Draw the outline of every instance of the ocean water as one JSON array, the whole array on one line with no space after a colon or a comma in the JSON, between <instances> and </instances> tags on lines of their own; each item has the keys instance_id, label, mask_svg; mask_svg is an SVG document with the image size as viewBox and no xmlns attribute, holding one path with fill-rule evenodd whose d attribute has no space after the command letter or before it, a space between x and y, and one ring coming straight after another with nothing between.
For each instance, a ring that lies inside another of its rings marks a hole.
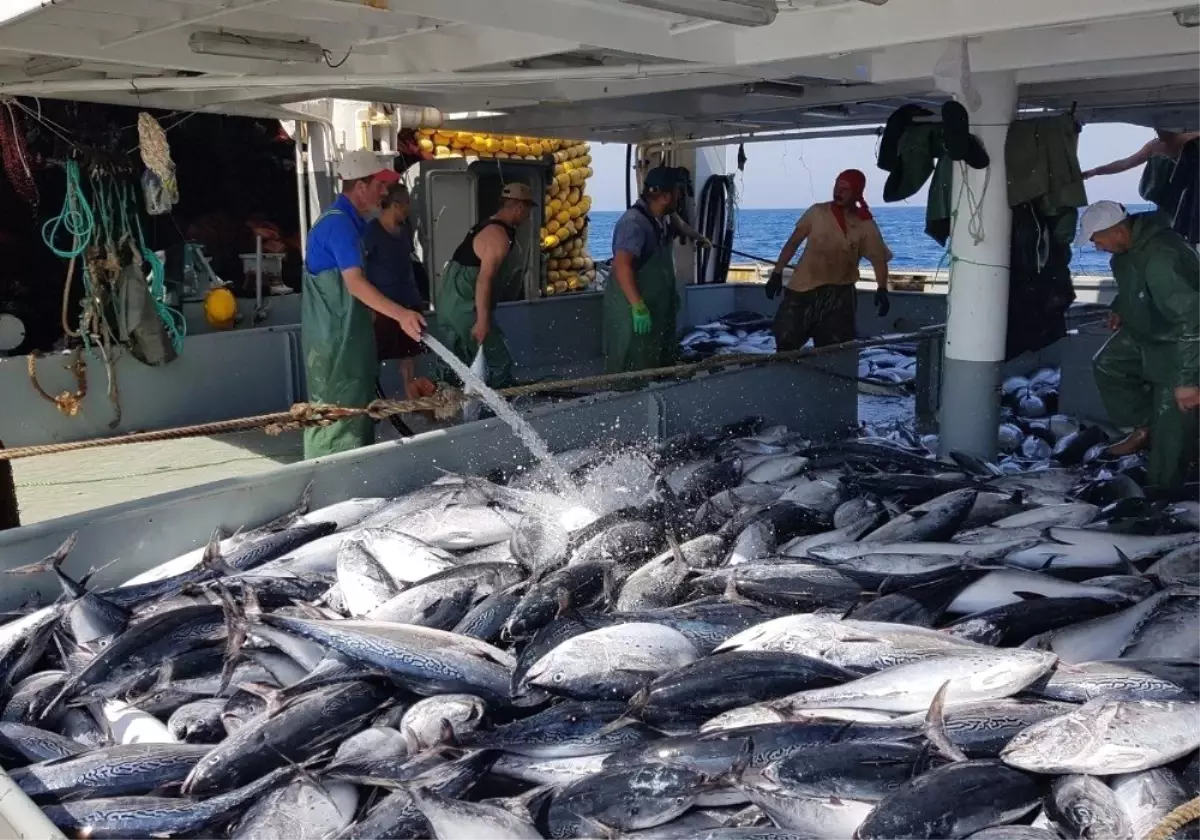
<instances>
[{"instance_id":1,"label":"ocean water","mask_svg":"<svg viewBox=\"0 0 1200 840\"><path fill-rule=\"evenodd\" d=\"M894 256L891 267L898 270L934 270L940 265L945 271L944 250L924 232L925 209L921 207L871 207L882 233ZM803 210L740 209L737 216L734 248L761 258L768 263L774 263ZM620 215L620 211L591 211L588 248L594 259L607 259L611 257L612 229ZM1110 275L1108 255L1089 247L1075 249L1071 265L1074 274ZM746 263L747 259L735 255L734 263ZM1131 212L1142 209L1130 207Z\"/></svg>"}]
</instances>

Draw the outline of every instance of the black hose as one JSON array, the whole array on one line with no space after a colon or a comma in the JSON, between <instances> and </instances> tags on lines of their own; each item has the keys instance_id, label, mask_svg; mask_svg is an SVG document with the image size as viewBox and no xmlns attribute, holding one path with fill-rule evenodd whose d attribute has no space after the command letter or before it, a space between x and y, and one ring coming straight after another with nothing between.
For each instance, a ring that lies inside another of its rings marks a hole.
<instances>
[{"instance_id":1,"label":"black hose","mask_svg":"<svg viewBox=\"0 0 1200 840\"><path fill-rule=\"evenodd\" d=\"M696 282L702 284L707 282L710 260L714 259L711 283L726 283L730 264L736 217L736 204L733 175L712 175L707 180L701 191L697 216L697 231L714 243L714 249L700 249L697 255L696 267L697 271Z\"/></svg>"},{"instance_id":2,"label":"black hose","mask_svg":"<svg viewBox=\"0 0 1200 840\"><path fill-rule=\"evenodd\" d=\"M625 183L625 205L627 208L632 206L633 202L630 179L633 161L633 154L634 146L627 143L624 181Z\"/></svg>"}]
</instances>

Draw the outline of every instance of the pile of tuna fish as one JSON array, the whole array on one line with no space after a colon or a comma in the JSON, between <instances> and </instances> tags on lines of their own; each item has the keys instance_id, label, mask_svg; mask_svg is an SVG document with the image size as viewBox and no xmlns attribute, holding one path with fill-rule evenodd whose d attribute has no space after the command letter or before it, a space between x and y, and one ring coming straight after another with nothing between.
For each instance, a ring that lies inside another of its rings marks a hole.
<instances>
[{"instance_id":1,"label":"pile of tuna fish","mask_svg":"<svg viewBox=\"0 0 1200 840\"><path fill-rule=\"evenodd\" d=\"M898 387L910 387L915 380L917 363L916 346L909 344L901 344L864 348L859 352L858 375L860 381L886 386Z\"/></svg>"},{"instance_id":2,"label":"pile of tuna fish","mask_svg":"<svg viewBox=\"0 0 1200 840\"><path fill-rule=\"evenodd\" d=\"M719 355L758 354L769 355L776 353L776 341L771 329L772 318L750 311L734 311L712 322L689 328L680 341L680 357L685 363Z\"/></svg>"},{"instance_id":3,"label":"pile of tuna fish","mask_svg":"<svg viewBox=\"0 0 1200 840\"><path fill-rule=\"evenodd\" d=\"M57 577L61 598L0 624L0 763L64 833L92 838L233 837L258 838L698 838L702 840L1143 838L1175 807L1196 796L1200 775L1200 503L1149 499L1112 463L1006 474L966 457L942 464L917 447L877 437L817 446L782 428L747 421L714 434L673 438L648 450L572 451L555 456L580 487L567 502L540 468L494 480L453 475L400 498L352 499L222 539L113 588L91 587L66 547L16 572Z\"/></svg>"}]
</instances>

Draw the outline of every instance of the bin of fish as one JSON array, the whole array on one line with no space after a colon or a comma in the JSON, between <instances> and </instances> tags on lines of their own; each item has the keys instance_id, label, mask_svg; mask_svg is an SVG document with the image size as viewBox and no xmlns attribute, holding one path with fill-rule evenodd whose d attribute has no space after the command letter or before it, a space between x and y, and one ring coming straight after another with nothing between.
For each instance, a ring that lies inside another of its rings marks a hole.
<instances>
[{"instance_id":1,"label":"bin of fish","mask_svg":"<svg viewBox=\"0 0 1200 840\"><path fill-rule=\"evenodd\" d=\"M603 837L804 840L811 838L1141 838L1198 790L1200 734L1200 507L1193 484L1176 499L1147 502L1133 478L1114 463L1055 465L1010 474L971 458L937 461L914 439L887 435L817 445L788 430L749 421L708 434L673 438L649 447L566 451L554 457L578 488L563 496L544 467L493 480L455 475L398 498L352 499L239 532L106 589L68 572L71 547L8 573L45 576L54 602L13 615L0 628L0 763L63 833L94 838L554 838Z\"/></svg>"},{"instance_id":2,"label":"bin of fish","mask_svg":"<svg viewBox=\"0 0 1200 840\"><path fill-rule=\"evenodd\" d=\"M696 361L716 355L751 354L771 355L776 352L775 338L771 330L772 319L751 311L734 311L712 322L687 329L680 341L680 358L685 361Z\"/></svg>"},{"instance_id":3,"label":"bin of fish","mask_svg":"<svg viewBox=\"0 0 1200 840\"><path fill-rule=\"evenodd\" d=\"M912 390L916 375L917 357L917 348L915 344L900 344L865 348L859 351L858 374L860 389L868 392L889 393Z\"/></svg>"}]
</instances>

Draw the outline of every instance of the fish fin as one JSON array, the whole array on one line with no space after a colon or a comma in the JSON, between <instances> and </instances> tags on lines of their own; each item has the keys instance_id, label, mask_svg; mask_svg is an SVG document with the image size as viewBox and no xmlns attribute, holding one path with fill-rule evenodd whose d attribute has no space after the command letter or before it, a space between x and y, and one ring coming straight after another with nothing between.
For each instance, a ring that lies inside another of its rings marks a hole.
<instances>
[{"instance_id":1,"label":"fish fin","mask_svg":"<svg viewBox=\"0 0 1200 840\"><path fill-rule=\"evenodd\" d=\"M277 714L285 707L286 702L282 696L282 690L264 683L246 682L237 684L237 687L265 701L267 705L266 711L269 718Z\"/></svg>"},{"instance_id":2,"label":"fish fin","mask_svg":"<svg viewBox=\"0 0 1200 840\"><path fill-rule=\"evenodd\" d=\"M400 729L401 734L405 741L409 755L414 755L424 750L424 746L415 732L410 726L402 725Z\"/></svg>"},{"instance_id":3,"label":"fish fin","mask_svg":"<svg viewBox=\"0 0 1200 840\"><path fill-rule=\"evenodd\" d=\"M1057 560L1064 555L1048 555L1046 560L1037 571L1042 572L1049 571L1056 559Z\"/></svg>"},{"instance_id":4,"label":"fish fin","mask_svg":"<svg viewBox=\"0 0 1200 840\"><path fill-rule=\"evenodd\" d=\"M1018 488L1013 490L1009 500L1011 503L1024 506L1025 502L1025 492L1024 488Z\"/></svg>"},{"instance_id":5,"label":"fish fin","mask_svg":"<svg viewBox=\"0 0 1200 840\"><path fill-rule=\"evenodd\" d=\"M79 579L78 583L80 587L86 589L88 584L93 576L117 563L119 559L114 559L98 567L90 567L87 573Z\"/></svg>"},{"instance_id":6,"label":"fish fin","mask_svg":"<svg viewBox=\"0 0 1200 840\"><path fill-rule=\"evenodd\" d=\"M222 539L223 530L218 526L212 533L202 555L199 568L218 572L223 575L235 574L238 572L227 565L222 554L220 546Z\"/></svg>"},{"instance_id":7,"label":"fish fin","mask_svg":"<svg viewBox=\"0 0 1200 840\"><path fill-rule=\"evenodd\" d=\"M570 594L567 589L561 587L555 590L556 600L558 605L555 618L560 618L567 614L572 608Z\"/></svg>"},{"instance_id":8,"label":"fish fin","mask_svg":"<svg viewBox=\"0 0 1200 840\"><path fill-rule=\"evenodd\" d=\"M908 511L908 515L914 519L919 520L925 516L930 512L925 510L915 509Z\"/></svg>"},{"instance_id":9,"label":"fish fin","mask_svg":"<svg viewBox=\"0 0 1200 840\"><path fill-rule=\"evenodd\" d=\"M720 598L721 601L731 604L735 604L761 606L756 602L742 595L738 589L737 576L736 571L731 571L730 576L727 578L725 588Z\"/></svg>"},{"instance_id":10,"label":"fish fin","mask_svg":"<svg viewBox=\"0 0 1200 840\"><path fill-rule=\"evenodd\" d=\"M230 685L236 667L242 658L242 649L247 639L248 627L249 623L243 610L235 601L226 586L217 585L216 590L222 604L227 636L227 640L220 681L217 696L222 695ZM253 587L245 586L244 590L249 590Z\"/></svg>"},{"instance_id":11,"label":"fish fin","mask_svg":"<svg viewBox=\"0 0 1200 840\"><path fill-rule=\"evenodd\" d=\"M649 700L649 682L643 688L633 695L625 712L614 720L597 731L597 736L604 736L632 724L641 722L641 717Z\"/></svg>"},{"instance_id":12,"label":"fish fin","mask_svg":"<svg viewBox=\"0 0 1200 840\"><path fill-rule=\"evenodd\" d=\"M518 817L529 817L541 810L547 798L558 790L558 785L548 784L535 787L521 794L503 799L493 800L496 804Z\"/></svg>"},{"instance_id":13,"label":"fish fin","mask_svg":"<svg viewBox=\"0 0 1200 840\"><path fill-rule=\"evenodd\" d=\"M752 737L746 737L739 751L728 770L709 780L716 786L722 786L729 785L736 786L740 784L745 773L750 768L754 752L754 743Z\"/></svg>"},{"instance_id":14,"label":"fish fin","mask_svg":"<svg viewBox=\"0 0 1200 840\"><path fill-rule=\"evenodd\" d=\"M593 817L581 815L572 810L571 813L579 820L586 832L581 836L590 837L601 838L601 840L614 840L620 836L621 832L617 829L611 827L597 820Z\"/></svg>"},{"instance_id":15,"label":"fish fin","mask_svg":"<svg viewBox=\"0 0 1200 840\"><path fill-rule=\"evenodd\" d=\"M614 609L616 608L621 588L617 583L614 570L611 565L606 565L603 570L602 577L602 597L606 603Z\"/></svg>"},{"instance_id":16,"label":"fish fin","mask_svg":"<svg viewBox=\"0 0 1200 840\"><path fill-rule=\"evenodd\" d=\"M1041 532L1041 539L1046 542L1059 545L1070 545L1069 542L1056 538L1052 532L1058 526L1049 526Z\"/></svg>"},{"instance_id":17,"label":"fish fin","mask_svg":"<svg viewBox=\"0 0 1200 840\"><path fill-rule=\"evenodd\" d=\"M440 721L440 726L438 738L438 743L450 746L458 746L458 740L453 728L452 723L447 719L443 717Z\"/></svg>"},{"instance_id":18,"label":"fish fin","mask_svg":"<svg viewBox=\"0 0 1200 840\"><path fill-rule=\"evenodd\" d=\"M6 569L4 573L15 575L26 575L56 572L61 564L66 558L77 542L78 533L74 532L68 536L60 546L53 552L41 560L25 565Z\"/></svg>"},{"instance_id":19,"label":"fish fin","mask_svg":"<svg viewBox=\"0 0 1200 840\"><path fill-rule=\"evenodd\" d=\"M1127 573L1133 576L1139 577L1143 577L1144 573L1138 569L1126 554L1117 546L1113 544L1113 548Z\"/></svg>"},{"instance_id":20,"label":"fish fin","mask_svg":"<svg viewBox=\"0 0 1200 840\"><path fill-rule=\"evenodd\" d=\"M943 683L933 698L926 716L924 727L924 734L931 744L946 757L955 762L968 761L967 757L950 739L945 728L944 713L945 696L950 684L949 680Z\"/></svg>"},{"instance_id":21,"label":"fish fin","mask_svg":"<svg viewBox=\"0 0 1200 840\"><path fill-rule=\"evenodd\" d=\"M253 587L245 586L242 591L242 615L248 623L260 623L264 612Z\"/></svg>"},{"instance_id":22,"label":"fish fin","mask_svg":"<svg viewBox=\"0 0 1200 840\"><path fill-rule=\"evenodd\" d=\"M1048 597L1040 593L1028 591L1014 591L1012 594L1020 598L1024 601L1030 601L1043 599Z\"/></svg>"}]
</instances>

